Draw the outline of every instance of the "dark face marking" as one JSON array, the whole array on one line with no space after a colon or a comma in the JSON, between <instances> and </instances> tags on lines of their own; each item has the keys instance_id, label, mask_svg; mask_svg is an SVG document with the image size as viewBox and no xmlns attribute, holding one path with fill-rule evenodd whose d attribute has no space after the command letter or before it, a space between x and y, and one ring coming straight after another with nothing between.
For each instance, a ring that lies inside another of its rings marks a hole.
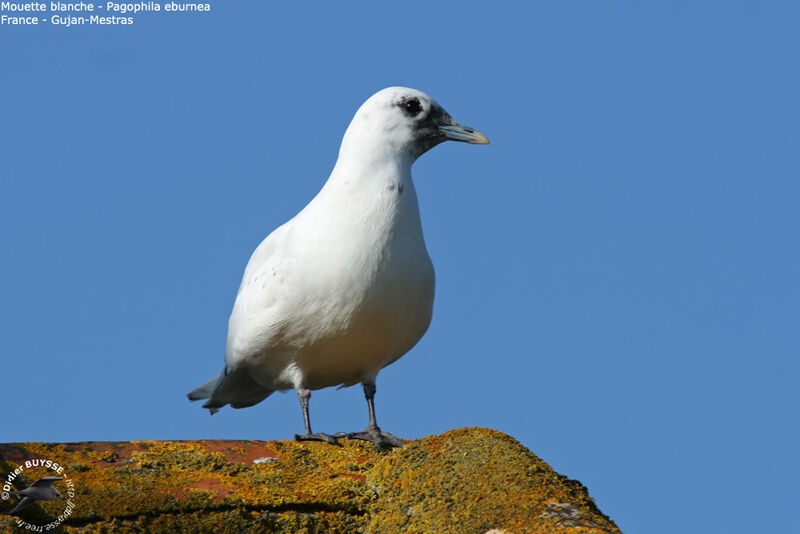
<instances>
[{"instance_id":1,"label":"dark face marking","mask_svg":"<svg viewBox=\"0 0 800 534\"><path fill-rule=\"evenodd\" d=\"M401 101L401 107L403 108L407 115L413 117L417 115L422 111L422 107L419 101L416 97L412 97Z\"/></svg>"},{"instance_id":2,"label":"dark face marking","mask_svg":"<svg viewBox=\"0 0 800 534\"><path fill-rule=\"evenodd\" d=\"M438 105L433 104L427 110L417 96L404 96L398 101L397 105L407 117L411 118L415 142L414 150L416 158L447 139L445 135L439 130L439 126L455 124L453 120L447 112Z\"/></svg>"},{"instance_id":3,"label":"dark face marking","mask_svg":"<svg viewBox=\"0 0 800 534\"><path fill-rule=\"evenodd\" d=\"M446 125L452 125L454 122L448 113L438 105L434 105L428 112L416 120L414 126L414 134L419 153L421 155L447 139L445 135L439 130L439 126Z\"/></svg>"}]
</instances>

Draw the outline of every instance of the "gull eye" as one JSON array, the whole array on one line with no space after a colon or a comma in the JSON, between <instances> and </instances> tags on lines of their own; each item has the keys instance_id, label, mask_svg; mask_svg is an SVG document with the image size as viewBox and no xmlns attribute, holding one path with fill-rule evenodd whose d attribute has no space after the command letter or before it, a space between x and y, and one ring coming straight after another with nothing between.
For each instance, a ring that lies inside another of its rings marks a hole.
<instances>
[{"instance_id":1,"label":"gull eye","mask_svg":"<svg viewBox=\"0 0 800 534\"><path fill-rule=\"evenodd\" d=\"M411 98L402 102L401 101L401 106L408 115L413 117L419 114L422 110L422 106L417 98Z\"/></svg>"}]
</instances>

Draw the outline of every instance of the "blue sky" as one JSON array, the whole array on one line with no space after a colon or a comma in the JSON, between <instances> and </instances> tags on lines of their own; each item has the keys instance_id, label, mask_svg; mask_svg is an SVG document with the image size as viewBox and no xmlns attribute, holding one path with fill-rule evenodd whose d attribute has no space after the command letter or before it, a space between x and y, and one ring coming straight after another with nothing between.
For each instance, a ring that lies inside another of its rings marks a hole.
<instances>
[{"instance_id":1,"label":"blue sky","mask_svg":"<svg viewBox=\"0 0 800 534\"><path fill-rule=\"evenodd\" d=\"M491 426L515 437L561 472L586 484L600 507L627 532L767 532L800 530L794 510L800 473L799 312L800 92L798 6L788 2L715 2L651 5L631 2L341 4L295 7L257 2L218 2L207 15L140 15L132 27L0 27L2 118L0 122L0 329L3 375L0 442L223 438L288 439L303 426L295 394L275 395L254 408L209 415L184 394L221 369L228 316L248 255L269 232L300 210L318 192L334 163L342 134L358 106L375 91L394 84L415 87L432 95L459 121L482 130L493 142L487 148L449 142L425 155L413 168L427 242L438 274L432 327L415 349L379 376L376 403L381 427L409 439L464 426ZM361 430L367 416L360 388L316 391L310 404L314 429L329 432Z\"/></svg>"}]
</instances>

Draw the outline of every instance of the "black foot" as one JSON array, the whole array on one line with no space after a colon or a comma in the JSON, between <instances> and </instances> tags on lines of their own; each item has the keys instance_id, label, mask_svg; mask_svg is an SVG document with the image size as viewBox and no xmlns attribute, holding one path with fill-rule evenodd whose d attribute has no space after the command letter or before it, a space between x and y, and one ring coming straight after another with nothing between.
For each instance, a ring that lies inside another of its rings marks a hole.
<instances>
[{"instance_id":1,"label":"black foot","mask_svg":"<svg viewBox=\"0 0 800 534\"><path fill-rule=\"evenodd\" d=\"M297 441L320 441L331 444L338 445L340 444L335 436L323 433L316 433L312 434L307 434L303 435L295 434L294 438Z\"/></svg>"},{"instance_id":2,"label":"black foot","mask_svg":"<svg viewBox=\"0 0 800 534\"><path fill-rule=\"evenodd\" d=\"M357 439L369 441L375 445L378 450L385 450L394 447L401 447L405 445L405 441L387 432L382 432L379 428L376 427L372 428L368 428L361 432L350 433L343 436L349 439Z\"/></svg>"}]
</instances>

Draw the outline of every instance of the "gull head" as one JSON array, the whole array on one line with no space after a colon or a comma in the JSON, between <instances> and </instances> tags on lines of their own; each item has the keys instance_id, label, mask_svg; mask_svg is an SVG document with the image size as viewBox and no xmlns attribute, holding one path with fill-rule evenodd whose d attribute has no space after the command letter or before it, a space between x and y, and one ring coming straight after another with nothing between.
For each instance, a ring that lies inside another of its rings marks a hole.
<instances>
[{"instance_id":1,"label":"gull head","mask_svg":"<svg viewBox=\"0 0 800 534\"><path fill-rule=\"evenodd\" d=\"M401 157L412 162L436 145L448 140L458 141L476 144L489 144L488 138L480 132L470 127L459 124L430 96L418 90L402 87L390 87L377 92L360 107L349 126L342 144L342 151L356 150L362 154L367 150L387 156Z\"/></svg>"}]
</instances>

